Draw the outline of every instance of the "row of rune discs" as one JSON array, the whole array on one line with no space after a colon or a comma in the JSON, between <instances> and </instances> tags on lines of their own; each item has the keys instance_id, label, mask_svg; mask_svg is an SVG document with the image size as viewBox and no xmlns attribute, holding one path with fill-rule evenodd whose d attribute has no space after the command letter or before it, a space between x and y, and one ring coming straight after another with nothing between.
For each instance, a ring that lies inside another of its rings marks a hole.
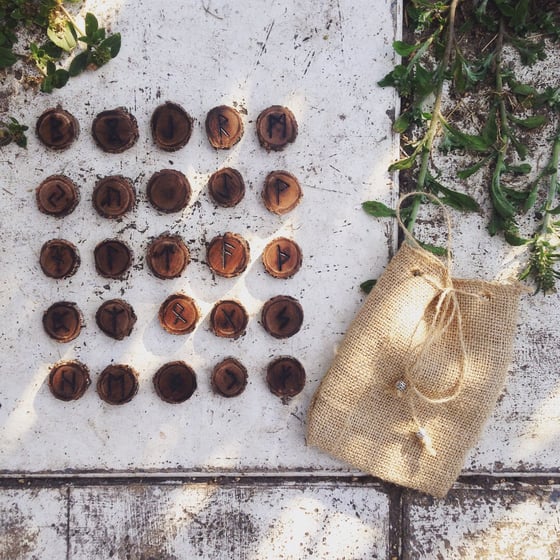
<instances>
[{"instance_id":1,"label":"row of rune discs","mask_svg":"<svg viewBox=\"0 0 560 560\"><path fill-rule=\"evenodd\" d=\"M138 138L136 119L124 108L101 112L93 122L92 133L97 145L107 152L120 153L133 146ZM166 151L175 151L187 144L192 131L192 119L179 105L168 102L154 110L151 122L152 135L157 146ZM165 169L154 174L148 184L147 193L150 204L163 213L177 212L186 207L191 197L190 183L180 171ZM231 278L244 271L249 260L248 243L238 234L227 233L212 240L207 251L207 262L218 275ZM149 245L147 262L152 272L160 278L175 278L181 274L189 261L189 251L180 237L163 234ZM122 176L110 176L98 181L93 194L93 205L100 215L109 218L120 218L134 206L135 194L131 182ZM297 123L289 108L272 106L261 113L257 121L257 132L260 143L266 150L280 150L296 139ZM273 337L286 339L300 330L303 319L303 311L298 301L288 296L278 296L266 302L261 313L262 325ZM165 402L176 403L188 400L196 388L196 377L192 368L183 362L171 362L161 367L152 379L156 392ZM42 212L59 217L70 214L79 201L78 189L68 177L56 175L43 180L36 193L37 204ZM52 149L67 149L78 135L79 125L68 111L58 108L46 111L38 120L36 131L40 140ZM112 404L122 404L131 400L138 390L138 374L127 365L109 365L100 375L97 385L98 396ZM49 386L55 397L66 401L80 398L90 384L88 368L78 361L67 361L54 365L49 376ZM298 204L302 193L297 179L286 171L274 171L267 176L262 194L266 208L277 214L287 213ZM220 106L211 110L206 117L206 130L211 145L217 149L228 149L239 141L244 131L240 114L232 107ZM173 334L185 334L193 331L200 316L195 301L183 294L173 294L160 306L159 319L164 329ZM272 393L284 397L294 396L302 390L305 382L305 372L300 362L292 357L284 356L272 361L267 368L267 383ZM262 257L266 272L277 278L290 278L301 266L301 251L294 241L278 237L265 248ZM79 335L83 322L81 313L74 303L58 301L45 312L42 323L50 336L62 342L72 340ZM66 278L75 272L80 261L76 248L65 240L51 240L44 244L39 262L46 275L56 278ZM132 307L124 300L109 300L98 309L95 320L104 333L119 340L130 334L136 320ZM121 278L132 262L131 250L121 241L113 239L99 243L94 252L97 273L110 278ZM248 316L242 305L233 299L215 304L210 318L211 328L218 337L236 338L245 332ZM225 167L213 174L209 181L209 193L217 204L226 207L234 206L244 197L244 183L239 171ZM218 393L228 398L242 393L247 383L247 371L235 358L228 358L215 367L212 376L212 387Z\"/></svg>"},{"instance_id":2,"label":"row of rune discs","mask_svg":"<svg viewBox=\"0 0 560 560\"><path fill-rule=\"evenodd\" d=\"M197 387L197 377L192 367L182 361L174 361L165 364L158 369L152 379L155 392L163 401L173 404L179 404L191 398ZM130 402L139 391L138 372L129 366L122 364L110 364L100 374L97 381L97 393L102 400L113 405L120 405ZM58 363L51 369L48 380L48 385L52 393L57 399L65 401L75 401L83 396L91 383L88 366L76 360ZM271 361L267 366L266 381L271 392L280 397L292 397L301 392L305 384L305 371L300 362L293 357L281 356ZM211 386L215 393L228 398L235 397L244 392L248 382L248 375L245 366L234 358L229 357L214 366L211 376Z\"/></svg>"}]
</instances>

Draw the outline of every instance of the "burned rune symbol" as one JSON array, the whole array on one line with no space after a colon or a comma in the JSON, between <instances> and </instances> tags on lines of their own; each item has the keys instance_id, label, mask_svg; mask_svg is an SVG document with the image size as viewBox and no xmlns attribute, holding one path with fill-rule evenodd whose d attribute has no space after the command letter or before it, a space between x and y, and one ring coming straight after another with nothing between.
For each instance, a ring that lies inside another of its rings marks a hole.
<instances>
[{"instance_id":1,"label":"burned rune symbol","mask_svg":"<svg viewBox=\"0 0 560 560\"><path fill-rule=\"evenodd\" d=\"M50 253L50 257L53 262L56 263L56 271L58 274L62 273L62 269L64 262L64 255L65 249L59 246L51 246Z\"/></svg>"},{"instance_id":2,"label":"burned rune symbol","mask_svg":"<svg viewBox=\"0 0 560 560\"><path fill-rule=\"evenodd\" d=\"M165 256L165 267L167 272L171 271L170 270L171 264L171 256L177 252L177 248L171 244L167 244L162 247L162 249L154 255L158 258Z\"/></svg>"},{"instance_id":3,"label":"burned rune symbol","mask_svg":"<svg viewBox=\"0 0 560 560\"><path fill-rule=\"evenodd\" d=\"M290 252L287 250L282 250L280 245L277 245L277 263L278 271L282 271L283 267L283 263L284 265L290 258Z\"/></svg>"},{"instance_id":4,"label":"burned rune symbol","mask_svg":"<svg viewBox=\"0 0 560 560\"><path fill-rule=\"evenodd\" d=\"M175 130L175 125L173 117L171 114L168 114L167 122L167 126L163 128L163 135L166 139L171 140L174 138Z\"/></svg>"},{"instance_id":5,"label":"burned rune symbol","mask_svg":"<svg viewBox=\"0 0 560 560\"><path fill-rule=\"evenodd\" d=\"M287 383L293 372L291 367L283 364L281 367L281 370L279 374L279 379L282 386L285 387L287 386Z\"/></svg>"},{"instance_id":6,"label":"burned rune symbol","mask_svg":"<svg viewBox=\"0 0 560 560\"><path fill-rule=\"evenodd\" d=\"M182 391L184 383L183 382L183 378L181 374L176 372L170 376L169 383L169 387L173 393L174 392Z\"/></svg>"},{"instance_id":7,"label":"burned rune symbol","mask_svg":"<svg viewBox=\"0 0 560 560\"><path fill-rule=\"evenodd\" d=\"M71 391L72 395L76 390L77 387L76 372L73 368L64 368L61 373L61 389L62 393L66 393L65 389L66 385L70 386Z\"/></svg>"},{"instance_id":8,"label":"burned rune symbol","mask_svg":"<svg viewBox=\"0 0 560 560\"><path fill-rule=\"evenodd\" d=\"M230 243L224 238L223 240L222 247L222 265L223 269L225 269L227 265L228 258L233 256L233 251L234 251L236 247L234 244Z\"/></svg>"},{"instance_id":9,"label":"burned rune symbol","mask_svg":"<svg viewBox=\"0 0 560 560\"><path fill-rule=\"evenodd\" d=\"M227 375L229 379L229 383L227 387L227 390L232 390L230 389L234 388L237 383L237 377L236 377L234 372L233 372L229 369L225 368L225 374Z\"/></svg>"},{"instance_id":10,"label":"burned rune symbol","mask_svg":"<svg viewBox=\"0 0 560 560\"><path fill-rule=\"evenodd\" d=\"M235 315L235 309L232 309L229 313L226 309L222 309L223 317L224 315L226 325L229 325L232 329L236 330L237 328L236 324L235 324L233 319Z\"/></svg>"},{"instance_id":11,"label":"burned rune symbol","mask_svg":"<svg viewBox=\"0 0 560 560\"><path fill-rule=\"evenodd\" d=\"M53 311L52 316L52 326L53 330L57 333L61 331L68 332L70 331L66 323L66 318L70 312L66 311Z\"/></svg>"},{"instance_id":12,"label":"burned rune symbol","mask_svg":"<svg viewBox=\"0 0 560 560\"><path fill-rule=\"evenodd\" d=\"M227 199L230 198L231 193L231 189L229 176L225 173L223 175L223 182L222 187L220 193L223 197Z\"/></svg>"},{"instance_id":13,"label":"burned rune symbol","mask_svg":"<svg viewBox=\"0 0 560 560\"><path fill-rule=\"evenodd\" d=\"M282 128L282 138L285 139L287 135L286 115L283 113L279 115L277 114L268 114L267 127L268 136L271 140L275 129L279 124Z\"/></svg>"},{"instance_id":14,"label":"burned rune symbol","mask_svg":"<svg viewBox=\"0 0 560 560\"><path fill-rule=\"evenodd\" d=\"M186 324L188 323L187 319L184 318L182 314L185 310L185 307L181 304L177 302L173 305L172 310L172 312L175 317L174 324L175 325L180 322L182 322Z\"/></svg>"},{"instance_id":15,"label":"burned rune symbol","mask_svg":"<svg viewBox=\"0 0 560 560\"><path fill-rule=\"evenodd\" d=\"M229 119L222 114L220 113L218 116L218 124L220 137L225 136L229 137L230 135L225 127L229 122Z\"/></svg>"},{"instance_id":16,"label":"burned rune symbol","mask_svg":"<svg viewBox=\"0 0 560 560\"><path fill-rule=\"evenodd\" d=\"M116 393L114 390L114 385L120 386L120 392L121 396L119 400L124 401L128 396L125 391L125 379L123 375L115 375L110 373L108 376L107 383L108 392L111 397L116 400Z\"/></svg>"},{"instance_id":17,"label":"burned rune symbol","mask_svg":"<svg viewBox=\"0 0 560 560\"><path fill-rule=\"evenodd\" d=\"M115 187L108 186L105 190L105 194L103 198L100 203L104 207L111 207L115 206L119 207L121 204L121 194L120 190L113 188ZM113 200L115 200L117 204L113 204Z\"/></svg>"},{"instance_id":18,"label":"burned rune symbol","mask_svg":"<svg viewBox=\"0 0 560 560\"><path fill-rule=\"evenodd\" d=\"M57 183L55 187L57 191L53 191L50 195L49 194L48 201L51 206L56 208L56 203L65 197L65 192L61 185Z\"/></svg>"},{"instance_id":19,"label":"burned rune symbol","mask_svg":"<svg viewBox=\"0 0 560 560\"><path fill-rule=\"evenodd\" d=\"M276 198L277 204L280 204L281 199L281 195L282 193L290 188L290 185L278 178L277 178L275 182Z\"/></svg>"},{"instance_id":20,"label":"burned rune symbol","mask_svg":"<svg viewBox=\"0 0 560 560\"><path fill-rule=\"evenodd\" d=\"M109 270L112 271L114 270L114 264L115 266L114 257L120 252L116 248L109 244L108 244L104 246L106 247L105 248L107 259L107 265Z\"/></svg>"},{"instance_id":21,"label":"burned rune symbol","mask_svg":"<svg viewBox=\"0 0 560 560\"><path fill-rule=\"evenodd\" d=\"M109 314L111 318L111 332L113 335L117 334L117 317L121 314L126 310L116 307L118 306L112 306L114 307L104 309L104 312Z\"/></svg>"},{"instance_id":22,"label":"burned rune symbol","mask_svg":"<svg viewBox=\"0 0 560 560\"><path fill-rule=\"evenodd\" d=\"M62 129L64 122L63 120L56 118L51 118L49 121L52 141L56 143L64 139L64 135Z\"/></svg>"},{"instance_id":23,"label":"burned rune symbol","mask_svg":"<svg viewBox=\"0 0 560 560\"><path fill-rule=\"evenodd\" d=\"M106 125L106 129L108 134L108 142L114 144L122 144L123 142L119 134L119 119L115 118L110 118L105 121Z\"/></svg>"},{"instance_id":24,"label":"burned rune symbol","mask_svg":"<svg viewBox=\"0 0 560 560\"><path fill-rule=\"evenodd\" d=\"M287 307L288 306L283 306L277 314L276 317L279 323L279 328L280 330L284 330L289 324L291 320L289 315L286 315Z\"/></svg>"}]
</instances>

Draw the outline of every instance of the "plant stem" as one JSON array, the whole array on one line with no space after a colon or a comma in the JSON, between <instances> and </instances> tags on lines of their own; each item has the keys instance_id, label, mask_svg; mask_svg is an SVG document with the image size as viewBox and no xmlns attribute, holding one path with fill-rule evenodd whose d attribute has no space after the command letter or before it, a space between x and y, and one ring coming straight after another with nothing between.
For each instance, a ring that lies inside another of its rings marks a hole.
<instances>
[{"instance_id":1,"label":"plant stem","mask_svg":"<svg viewBox=\"0 0 560 560\"><path fill-rule=\"evenodd\" d=\"M58 6L62 12L74 27L77 33L81 36L85 36L85 32L81 29L73 17L66 9L62 3Z\"/></svg>"},{"instance_id":2,"label":"plant stem","mask_svg":"<svg viewBox=\"0 0 560 560\"><path fill-rule=\"evenodd\" d=\"M429 162L434 142L441 120L441 107L443 95L443 87L445 79L445 71L449 65L454 39L455 14L459 0L452 0L450 6L447 22L447 29L445 50L441 61L437 70L437 78L436 95L431 117L430 124L423 142L421 162L417 182L417 190L421 191L425 190L425 183L428 171ZM407 228L412 234L421 202L421 197L414 197L411 208L411 213L407 224Z\"/></svg>"},{"instance_id":3,"label":"plant stem","mask_svg":"<svg viewBox=\"0 0 560 560\"><path fill-rule=\"evenodd\" d=\"M553 208L558 189L558 173L560 158L560 124L554 139L551 160L549 166L551 171L548 195L545 206L545 213L541 230L543 234L550 233L551 229L552 229L550 224L552 217L550 210Z\"/></svg>"}]
</instances>

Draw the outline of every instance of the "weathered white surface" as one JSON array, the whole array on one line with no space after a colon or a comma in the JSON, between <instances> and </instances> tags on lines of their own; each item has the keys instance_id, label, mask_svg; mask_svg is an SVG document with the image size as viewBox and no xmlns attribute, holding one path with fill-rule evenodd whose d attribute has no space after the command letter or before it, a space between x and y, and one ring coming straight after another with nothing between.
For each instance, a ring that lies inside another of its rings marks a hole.
<instances>
[{"instance_id":1,"label":"weathered white surface","mask_svg":"<svg viewBox=\"0 0 560 560\"><path fill-rule=\"evenodd\" d=\"M23 488L25 489L3 489L0 493L0 560L35 560L66 559L67 539L67 488L51 489Z\"/></svg>"},{"instance_id":2,"label":"weathered white surface","mask_svg":"<svg viewBox=\"0 0 560 560\"><path fill-rule=\"evenodd\" d=\"M408 507L408 518L404 531L403 560L418 560L422 559L439 560L477 560L483 558L489 560L516 559L531 560L555 560L560 558L560 538L558 528L560 524L560 489L558 485L536 488L528 486L502 484L488 490L461 488L452 491L445 500L436 500L416 494L412 495L405 502Z\"/></svg>"},{"instance_id":3,"label":"weathered white surface","mask_svg":"<svg viewBox=\"0 0 560 560\"><path fill-rule=\"evenodd\" d=\"M293 0L278 2L211 2L176 0L163 3L147 1L86 2L83 11L90 10L124 37L120 56L98 72L79 77L50 96L19 92L10 101L10 113L32 126L43 111L58 104L75 114L81 125L80 139L66 152L55 153L44 148L31 133L27 153L9 146L0 157L3 250L0 254L0 354L0 471L31 472L113 470L230 471L340 468L337 463L305 447L303 422L309 401L362 297L358 283L379 274L388 259L392 225L369 218L360 208L361 201L376 198L391 203L394 187L385 169L399 149L389 127L396 100L393 91L374 85L395 63L391 47L398 21L392 0L377 2L340 0L316 3ZM93 118L101 110L126 106L139 120L140 138L135 147L120 155L102 154L89 133ZM182 278L172 281L156 280L144 266L143 255L150 238L168 230L187 239L193 260ZM196 120L190 144L176 153L163 153L152 144L148 122L154 109L167 99L181 104ZM213 278L205 264L205 242L225 230L244 234L251 246L251 265L239 279ZM151 173L167 166L185 171L194 191L190 205L181 215L160 215L146 202L145 187ZM118 173L132 178L139 196L136 211L117 223L100 218L91 207L91 193L97 177ZM281 153L267 153L258 145L254 123L259 112L273 104L285 104L294 111L300 127L297 141ZM257 321L263 301L281 293L299 298L306 313L303 330L295 336L282 342L267 335ZM151 377L164 362L178 359L186 360L197 371L199 388L191 400L175 407L161 402L153 392ZM45 177L63 172L78 183L83 198L74 213L60 220L40 214L34 204L34 189ZM79 359L91 368L93 385L79 402L67 404L54 400L45 382L51 365L62 359ZM185 338L168 335L158 326L157 308L169 294L182 289L196 299L204 317L194 334ZM300 359L309 376L305 391L285 405L268 391L263 376L269 359L285 353ZM94 392L98 374L110 362L127 363L140 372L140 392L132 402L119 408L104 404ZM264 176L273 169L285 169L299 177L305 196L297 209L282 217L271 215L259 200ZM204 132L205 113L218 104L232 104L244 113L245 136L232 150L218 153L210 147ZM262 268L259 255L268 241L278 235L292 236L303 249L304 269L288 281L270 279ZM98 241L115 235L129 243L136 256L134 268L126 281L108 281L95 274L92 252ZM78 340L62 345L51 341L41 328L42 312L57 300L75 301L84 313L86 326ZM83 262L75 276L62 282L45 278L38 265L39 247L52 237L64 237L77 245ZM238 341L216 339L208 330L208 316L214 302L226 296L239 297L251 314L247 334ZM131 302L139 318L131 338L116 343L97 330L94 317L99 304L115 296ZM206 193L206 180L215 170L227 165L239 168L248 186L245 199L234 209L215 208ZM213 395L208 380L213 366L229 354L241 359L249 371L249 386L241 397L228 400Z\"/></svg>"}]
</instances>

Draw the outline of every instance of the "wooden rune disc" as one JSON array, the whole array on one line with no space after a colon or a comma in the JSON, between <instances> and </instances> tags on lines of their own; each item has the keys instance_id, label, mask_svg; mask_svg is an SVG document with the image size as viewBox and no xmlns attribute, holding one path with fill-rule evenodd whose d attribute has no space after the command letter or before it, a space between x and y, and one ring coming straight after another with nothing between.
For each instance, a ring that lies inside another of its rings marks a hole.
<instances>
[{"instance_id":1,"label":"wooden rune disc","mask_svg":"<svg viewBox=\"0 0 560 560\"><path fill-rule=\"evenodd\" d=\"M113 299L105 302L99 307L96 313L96 322L99 328L107 335L117 340L121 340L125 337L130 335L137 319L133 309L127 302L121 299Z\"/></svg>"},{"instance_id":2,"label":"wooden rune disc","mask_svg":"<svg viewBox=\"0 0 560 560\"><path fill-rule=\"evenodd\" d=\"M180 276L190 261L190 252L180 236L175 235L163 234L151 242L148 248L147 255L147 264L154 275L162 279L172 279Z\"/></svg>"},{"instance_id":3,"label":"wooden rune disc","mask_svg":"<svg viewBox=\"0 0 560 560\"><path fill-rule=\"evenodd\" d=\"M115 279L122 279L132 263L132 252L128 246L122 241L115 239L108 239L98 244L94 250L94 257L97 272L103 277Z\"/></svg>"},{"instance_id":4,"label":"wooden rune disc","mask_svg":"<svg viewBox=\"0 0 560 560\"><path fill-rule=\"evenodd\" d=\"M269 211L279 215L285 214L295 208L298 204L302 196L302 191L299 183L296 177L285 171L273 171L266 176L262 196L265 206Z\"/></svg>"},{"instance_id":5,"label":"wooden rune disc","mask_svg":"<svg viewBox=\"0 0 560 560\"><path fill-rule=\"evenodd\" d=\"M165 169L153 174L148 183L147 188L147 197L151 204L158 210L165 213L170 213L177 212L185 208L190 201L191 193L191 188L188 180L184 174L179 171L171 169Z\"/></svg>"},{"instance_id":6,"label":"wooden rune disc","mask_svg":"<svg viewBox=\"0 0 560 560\"><path fill-rule=\"evenodd\" d=\"M293 357L283 356L274 360L268 365L266 378L270 391L275 395L282 397L293 397L302 391L305 385L306 373L301 363Z\"/></svg>"},{"instance_id":7,"label":"wooden rune disc","mask_svg":"<svg viewBox=\"0 0 560 560\"><path fill-rule=\"evenodd\" d=\"M139 136L136 118L124 108L116 108L118 109L107 110L100 113L96 116L92 124L92 134L95 141L102 150L109 153L121 153L133 146L136 142Z\"/></svg>"},{"instance_id":8,"label":"wooden rune disc","mask_svg":"<svg viewBox=\"0 0 560 560\"><path fill-rule=\"evenodd\" d=\"M193 120L187 112L179 105L168 101L154 110L151 120L151 130L153 139L156 145L163 150L170 152L175 151L185 146L188 142L192 132Z\"/></svg>"},{"instance_id":9,"label":"wooden rune disc","mask_svg":"<svg viewBox=\"0 0 560 560\"><path fill-rule=\"evenodd\" d=\"M57 364L51 369L48 380L48 385L51 392L57 399L65 401L71 401L81 398L91 383L91 381L88 368L80 362L76 361L65 361Z\"/></svg>"},{"instance_id":10,"label":"wooden rune disc","mask_svg":"<svg viewBox=\"0 0 560 560\"><path fill-rule=\"evenodd\" d=\"M181 361L174 361L164 365L154 374L153 382L155 390L159 397L166 402L174 404L181 403L189 399L194 393L197 387L196 375L193 369L185 363Z\"/></svg>"},{"instance_id":11,"label":"wooden rune disc","mask_svg":"<svg viewBox=\"0 0 560 560\"><path fill-rule=\"evenodd\" d=\"M133 208L135 201L135 192L132 184L130 180L122 176L108 176L101 179L97 182L92 195L92 202L95 209L101 216L112 219L121 217Z\"/></svg>"},{"instance_id":12,"label":"wooden rune disc","mask_svg":"<svg viewBox=\"0 0 560 560\"><path fill-rule=\"evenodd\" d=\"M83 322L82 315L76 304L71 302L61 301L50 306L45 312L42 320L44 329L48 335L56 341L65 343L74 340L80 334Z\"/></svg>"},{"instance_id":13,"label":"wooden rune disc","mask_svg":"<svg viewBox=\"0 0 560 560\"><path fill-rule=\"evenodd\" d=\"M220 106L214 108L207 114L205 126L207 135L211 145L217 149L228 149L237 144L243 135L243 123L239 112L234 108L227 106Z\"/></svg>"},{"instance_id":14,"label":"wooden rune disc","mask_svg":"<svg viewBox=\"0 0 560 560\"><path fill-rule=\"evenodd\" d=\"M297 136L298 130L297 122L291 110L286 107L276 105L268 108L261 112L257 119L257 134L260 144L268 151L272 150L277 151L284 149L288 143L293 143Z\"/></svg>"},{"instance_id":15,"label":"wooden rune disc","mask_svg":"<svg viewBox=\"0 0 560 560\"><path fill-rule=\"evenodd\" d=\"M281 295L272 298L265 302L261 314L261 322L266 331L274 337L279 339L291 337L299 331L303 322L303 309L297 300L290 296Z\"/></svg>"},{"instance_id":16,"label":"wooden rune disc","mask_svg":"<svg viewBox=\"0 0 560 560\"><path fill-rule=\"evenodd\" d=\"M53 175L46 178L36 189L36 200L38 208L42 213L57 217L62 217L71 213L75 208L79 201L79 192L73 181L64 175Z\"/></svg>"},{"instance_id":17,"label":"wooden rune disc","mask_svg":"<svg viewBox=\"0 0 560 560\"><path fill-rule=\"evenodd\" d=\"M160 307L159 312L159 320L161 325L168 333L178 335L189 334L194 330L199 319L199 310L194 300L190 297L183 294L173 294L164 301Z\"/></svg>"},{"instance_id":18,"label":"wooden rune disc","mask_svg":"<svg viewBox=\"0 0 560 560\"><path fill-rule=\"evenodd\" d=\"M236 205L243 199L245 192L245 186L243 178L237 170L228 167L216 171L210 178L208 183L209 193L216 204L223 207L232 207Z\"/></svg>"},{"instance_id":19,"label":"wooden rune disc","mask_svg":"<svg viewBox=\"0 0 560 560\"><path fill-rule=\"evenodd\" d=\"M219 337L236 339L245 333L249 318L246 310L239 302L232 300L224 300L216 303L213 308L210 317L210 325L214 334Z\"/></svg>"},{"instance_id":20,"label":"wooden rune disc","mask_svg":"<svg viewBox=\"0 0 560 560\"><path fill-rule=\"evenodd\" d=\"M39 118L36 125L36 134L40 141L48 147L55 150L63 150L69 147L79 135L79 123L73 115L64 109L58 108L46 110Z\"/></svg>"},{"instance_id":21,"label":"wooden rune disc","mask_svg":"<svg viewBox=\"0 0 560 560\"><path fill-rule=\"evenodd\" d=\"M44 274L52 278L59 279L64 279L73 275L79 267L80 259L76 247L71 243L62 239L55 239L47 241L42 247L40 254L39 262Z\"/></svg>"},{"instance_id":22,"label":"wooden rune disc","mask_svg":"<svg viewBox=\"0 0 560 560\"><path fill-rule=\"evenodd\" d=\"M209 266L214 272L220 276L228 278L237 276L245 270L249 262L250 256L249 246L246 240L241 236L237 234L227 232L222 235L214 237L207 248L207 262Z\"/></svg>"},{"instance_id":23,"label":"wooden rune disc","mask_svg":"<svg viewBox=\"0 0 560 560\"><path fill-rule=\"evenodd\" d=\"M289 278L295 274L300 269L302 262L302 255L300 247L291 239L282 237L272 240L265 248L262 255L263 264L267 273L276 278L283 279Z\"/></svg>"},{"instance_id":24,"label":"wooden rune disc","mask_svg":"<svg viewBox=\"0 0 560 560\"><path fill-rule=\"evenodd\" d=\"M211 385L215 392L225 397L230 398L240 395L245 389L247 385L247 381L248 377L246 368L240 362L233 358L227 358L214 367L211 379Z\"/></svg>"},{"instance_id":25,"label":"wooden rune disc","mask_svg":"<svg viewBox=\"0 0 560 560\"><path fill-rule=\"evenodd\" d=\"M106 402L113 405L121 405L130 402L137 393L139 385L137 372L127 365L119 364L107 366L101 373L97 383L97 391L100 398Z\"/></svg>"}]
</instances>

